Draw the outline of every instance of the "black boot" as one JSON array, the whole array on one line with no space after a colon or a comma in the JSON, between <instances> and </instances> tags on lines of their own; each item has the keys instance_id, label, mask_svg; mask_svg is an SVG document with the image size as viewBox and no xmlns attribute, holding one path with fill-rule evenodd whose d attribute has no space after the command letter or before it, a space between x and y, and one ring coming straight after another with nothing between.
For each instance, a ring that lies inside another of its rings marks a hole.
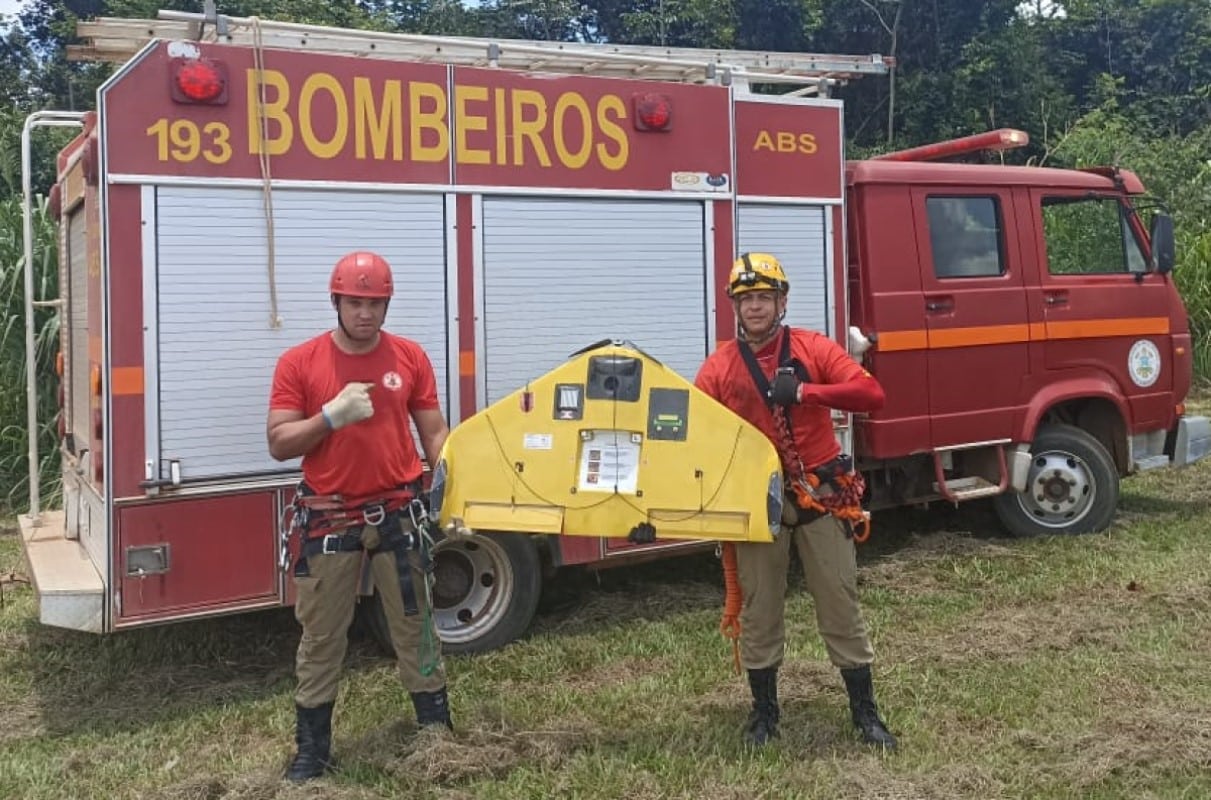
<instances>
[{"instance_id":1,"label":"black boot","mask_svg":"<svg viewBox=\"0 0 1211 800\"><path fill-rule=\"evenodd\" d=\"M865 743L880 746L888 750L895 750L898 741L888 730L884 722L879 716L874 697L870 665L840 670L848 692L853 722Z\"/></svg>"},{"instance_id":2,"label":"black boot","mask_svg":"<svg viewBox=\"0 0 1211 800\"><path fill-rule=\"evenodd\" d=\"M306 708L296 703L297 722L296 727L296 736L297 752L286 774L288 780L299 782L321 777L332 766L330 754L331 740L331 723L334 701L314 708Z\"/></svg>"},{"instance_id":3,"label":"black boot","mask_svg":"<svg viewBox=\"0 0 1211 800\"><path fill-rule=\"evenodd\" d=\"M751 746L758 747L765 745L769 740L780 736L777 727L780 715L777 699L777 666L758 669L751 669L747 671L753 699L753 706L743 734L744 741Z\"/></svg>"},{"instance_id":4,"label":"black boot","mask_svg":"<svg viewBox=\"0 0 1211 800\"><path fill-rule=\"evenodd\" d=\"M411 697L415 708L418 726L423 727L430 725L445 725L451 732L453 728L449 707L446 686L431 692L412 692Z\"/></svg>"}]
</instances>

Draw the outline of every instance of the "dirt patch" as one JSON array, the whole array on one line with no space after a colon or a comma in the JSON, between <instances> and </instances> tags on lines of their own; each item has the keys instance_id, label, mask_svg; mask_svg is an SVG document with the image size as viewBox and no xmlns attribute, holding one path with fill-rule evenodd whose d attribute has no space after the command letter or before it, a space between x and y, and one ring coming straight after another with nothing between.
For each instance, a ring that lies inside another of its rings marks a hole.
<instances>
[{"instance_id":1,"label":"dirt patch","mask_svg":"<svg viewBox=\"0 0 1211 800\"><path fill-rule=\"evenodd\" d=\"M605 688L623 685L646 676L663 674L675 671L678 667L678 662L674 658L656 657L630 657L588 670L562 676L560 680L561 686L579 691L597 691Z\"/></svg>"},{"instance_id":2,"label":"dirt patch","mask_svg":"<svg viewBox=\"0 0 1211 800\"><path fill-rule=\"evenodd\" d=\"M265 772L226 780L215 778L205 778L189 780L139 795L140 800L322 800L371 800L382 795L363 788L342 786L327 778L296 785L286 781L278 775Z\"/></svg>"},{"instance_id":3,"label":"dirt patch","mask_svg":"<svg viewBox=\"0 0 1211 800\"><path fill-rule=\"evenodd\" d=\"M36 737L45 731L36 701L27 695L19 699L12 699L0 705L0 748L7 742ZM0 647L8 646L0 640Z\"/></svg>"},{"instance_id":4,"label":"dirt patch","mask_svg":"<svg viewBox=\"0 0 1211 800\"><path fill-rule=\"evenodd\" d=\"M600 732L589 721L561 720L558 727L544 730L524 730L500 723L496 726L451 732L439 727L428 727L418 731L413 725L400 722L373 733L341 749L347 753L357 753L360 763L398 778L402 785L438 786L464 783L471 780L502 777L520 764L555 764L600 739Z\"/></svg>"},{"instance_id":5,"label":"dirt patch","mask_svg":"<svg viewBox=\"0 0 1211 800\"><path fill-rule=\"evenodd\" d=\"M1064 749L1068 756L1062 770L1079 786L1090 786L1100 783L1112 775L1121 775L1126 772L1153 773L1159 768L1211 769L1211 708L1179 708L1158 703L1148 707L1132 706L1129 713L1113 713L1102 719L1093 734L1068 742Z\"/></svg>"}]
</instances>

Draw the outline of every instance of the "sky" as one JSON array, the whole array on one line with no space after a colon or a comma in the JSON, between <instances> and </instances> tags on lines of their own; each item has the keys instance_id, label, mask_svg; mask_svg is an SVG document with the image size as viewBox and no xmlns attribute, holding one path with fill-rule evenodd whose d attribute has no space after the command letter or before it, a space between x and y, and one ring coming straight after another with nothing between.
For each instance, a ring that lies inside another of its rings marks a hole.
<instances>
[{"instance_id":1,"label":"sky","mask_svg":"<svg viewBox=\"0 0 1211 800\"><path fill-rule=\"evenodd\" d=\"M0 13L9 16L14 15L22 4L22 0L0 0Z\"/></svg>"}]
</instances>

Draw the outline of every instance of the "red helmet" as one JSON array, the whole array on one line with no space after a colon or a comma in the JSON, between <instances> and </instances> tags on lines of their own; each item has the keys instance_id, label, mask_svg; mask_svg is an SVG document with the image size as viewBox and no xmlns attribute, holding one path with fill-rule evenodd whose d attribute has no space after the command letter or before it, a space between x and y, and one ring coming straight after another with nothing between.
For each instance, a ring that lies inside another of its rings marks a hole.
<instances>
[{"instance_id":1,"label":"red helmet","mask_svg":"<svg viewBox=\"0 0 1211 800\"><path fill-rule=\"evenodd\" d=\"M330 280L329 289L331 294L357 297L390 299L393 294L393 280L390 267L386 260L377 254L367 251L356 251L345 255L335 265Z\"/></svg>"}]
</instances>

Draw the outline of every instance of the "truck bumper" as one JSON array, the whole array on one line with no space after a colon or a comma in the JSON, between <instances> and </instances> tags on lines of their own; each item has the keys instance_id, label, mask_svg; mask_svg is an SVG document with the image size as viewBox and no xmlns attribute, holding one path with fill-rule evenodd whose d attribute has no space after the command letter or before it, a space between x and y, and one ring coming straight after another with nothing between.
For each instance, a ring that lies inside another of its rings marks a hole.
<instances>
[{"instance_id":1,"label":"truck bumper","mask_svg":"<svg viewBox=\"0 0 1211 800\"><path fill-rule=\"evenodd\" d=\"M1185 466L1196 462L1211 454L1211 419L1201 416L1184 416L1179 419L1174 431L1173 441L1173 451L1170 455L1172 466Z\"/></svg>"},{"instance_id":2,"label":"truck bumper","mask_svg":"<svg viewBox=\"0 0 1211 800\"><path fill-rule=\"evenodd\" d=\"M42 513L38 526L27 514L19 517L21 541L30 573L30 579L38 598L40 622L45 625L96 633L103 632L104 582L88 554L78 541L67 539L64 513L58 511Z\"/></svg>"}]
</instances>

